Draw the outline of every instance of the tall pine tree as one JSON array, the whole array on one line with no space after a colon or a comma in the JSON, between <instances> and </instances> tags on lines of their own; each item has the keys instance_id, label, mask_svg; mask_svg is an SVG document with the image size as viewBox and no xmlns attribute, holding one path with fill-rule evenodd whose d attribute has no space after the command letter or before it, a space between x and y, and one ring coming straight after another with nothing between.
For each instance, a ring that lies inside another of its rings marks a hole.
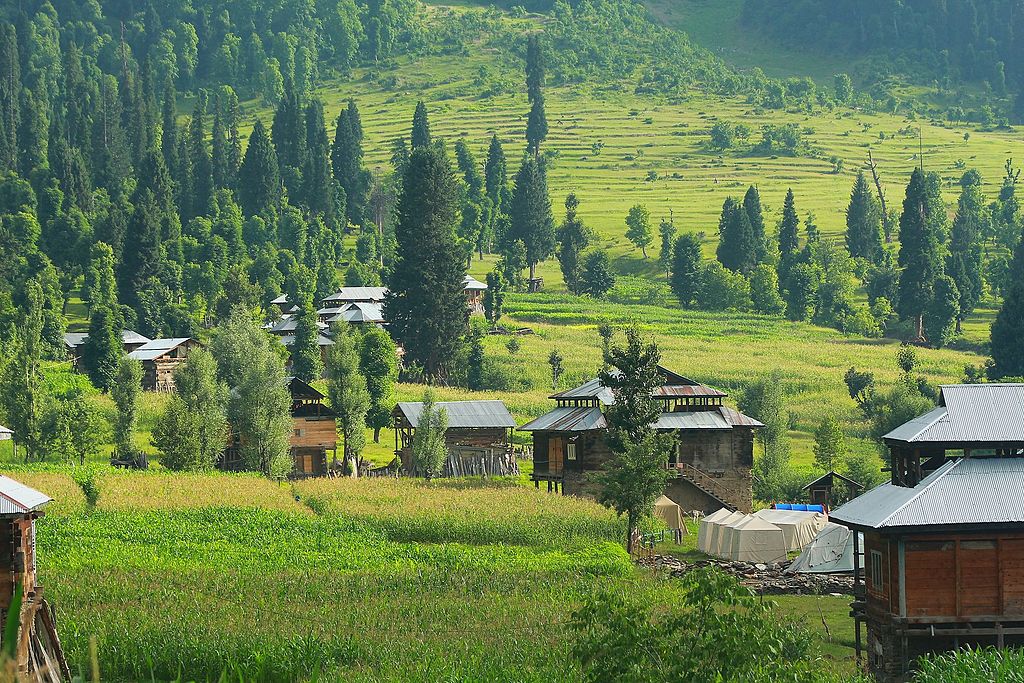
<instances>
[{"instance_id":1,"label":"tall pine tree","mask_svg":"<svg viewBox=\"0 0 1024 683\"><path fill-rule=\"evenodd\" d=\"M880 207L862 169L857 176L846 212L846 245L852 257L866 259L878 265L882 261L883 241L883 233Z\"/></svg>"},{"instance_id":2,"label":"tall pine tree","mask_svg":"<svg viewBox=\"0 0 1024 683\"><path fill-rule=\"evenodd\" d=\"M1024 337L1024 236L1021 237L1014 251L1007 279L1009 286L1000 309L991 327L990 340L992 363L988 371L990 379L997 380L1009 377L1016 378L1024 377L1024 346L1021 342Z\"/></svg>"},{"instance_id":3,"label":"tall pine tree","mask_svg":"<svg viewBox=\"0 0 1024 683\"><path fill-rule=\"evenodd\" d=\"M982 178L976 171L967 171L961 181L962 190L958 202L956 215L952 227L946 264L946 272L953 280L959 293L959 309L956 319L956 333L960 332L963 319L971 313L977 305L983 292L981 239L987 232L988 213L981 190Z\"/></svg>"},{"instance_id":4,"label":"tall pine tree","mask_svg":"<svg viewBox=\"0 0 1024 683\"><path fill-rule=\"evenodd\" d=\"M767 254L767 248L764 218L759 191L755 185L750 185L744 195L743 206L750 224L755 247L756 259L757 263L764 261Z\"/></svg>"},{"instance_id":5,"label":"tall pine tree","mask_svg":"<svg viewBox=\"0 0 1024 683\"><path fill-rule=\"evenodd\" d=\"M536 265L552 255L555 247L555 230L545 174L539 162L532 157L526 156L517 174L509 212L511 223L507 241L521 240L526 247L526 256L531 282L536 280Z\"/></svg>"},{"instance_id":6,"label":"tall pine tree","mask_svg":"<svg viewBox=\"0 0 1024 683\"><path fill-rule=\"evenodd\" d=\"M675 240L673 247L673 255L669 283L672 290L685 309L695 304L700 284L700 275L702 268L702 258L700 242L692 233L685 233Z\"/></svg>"},{"instance_id":7,"label":"tall pine tree","mask_svg":"<svg viewBox=\"0 0 1024 683\"><path fill-rule=\"evenodd\" d=\"M915 168L907 187L899 224L901 245L898 260L901 271L899 290L898 313L904 318L914 318L916 338L923 338L923 315L931 303L936 279L944 275L940 236L935 217L928 214L935 208L930 200L926 176L920 168Z\"/></svg>"},{"instance_id":8,"label":"tall pine tree","mask_svg":"<svg viewBox=\"0 0 1024 683\"><path fill-rule=\"evenodd\" d=\"M405 348L408 361L420 364L428 378L441 381L448 376L467 327L467 312L463 286L465 261L459 247L456 231L458 220L458 182L443 149L433 145L421 145L414 148L405 169L401 196L398 203L395 230L397 253L384 306L384 313L394 339Z\"/></svg>"},{"instance_id":9,"label":"tall pine tree","mask_svg":"<svg viewBox=\"0 0 1024 683\"><path fill-rule=\"evenodd\" d=\"M792 189L789 188L785 197L779 235L779 249L782 261L786 261L799 251L799 220L795 206L795 200Z\"/></svg>"},{"instance_id":10,"label":"tall pine tree","mask_svg":"<svg viewBox=\"0 0 1024 683\"><path fill-rule=\"evenodd\" d=\"M411 150L413 150L430 145L431 139L428 116L426 107L423 101L418 101L414 113L411 132L410 143Z\"/></svg>"},{"instance_id":11,"label":"tall pine tree","mask_svg":"<svg viewBox=\"0 0 1024 683\"><path fill-rule=\"evenodd\" d=\"M346 221L354 225L363 225L366 219L366 211L370 181L369 172L363 168L362 130L360 118L355 102L351 99L346 108L339 113L336 125L335 137L331 152L331 158L334 175L346 198Z\"/></svg>"},{"instance_id":12,"label":"tall pine tree","mask_svg":"<svg viewBox=\"0 0 1024 683\"><path fill-rule=\"evenodd\" d=\"M725 200L720 218L719 229L720 238L716 254L719 262L731 271L747 273L757 264L757 249L752 227L746 211L741 203L734 198L730 197Z\"/></svg>"},{"instance_id":13,"label":"tall pine tree","mask_svg":"<svg viewBox=\"0 0 1024 683\"><path fill-rule=\"evenodd\" d=\"M245 216L272 214L281 205L282 189L277 156L262 123L256 119L239 172L239 202Z\"/></svg>"},{"instance_id":14,"label":"tall pine tree","mask_svg":"<svg viewBox=\"0 0 1024 683\"><path fill-rule=\"evenodd\" d=\"M581 255L589 242L589 233L582 221L577 214L579 203L576 193L570 193L565 199L565 217L558 230L557 237L558 242L557 256L564 281L568 290L575 294L580 294Z\"/></svg>"}]
</instances>

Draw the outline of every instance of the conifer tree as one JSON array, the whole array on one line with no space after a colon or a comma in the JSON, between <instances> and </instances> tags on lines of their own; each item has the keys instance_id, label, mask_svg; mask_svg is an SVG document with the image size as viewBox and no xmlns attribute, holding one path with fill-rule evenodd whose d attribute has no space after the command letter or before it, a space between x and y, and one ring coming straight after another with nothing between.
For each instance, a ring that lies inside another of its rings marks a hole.
<instances>
[{"instance_id":1,"label":"conifer tree","mask_svg":"<svg viewBox=\"0 0 1024 683\"><path fill-rule=\"evenodd\" d=\"M249 216L270 214L281 204L282 193L281 181L276 153L261 122L256 119L239 172L239 181L238 196L244 215Z\"/></svg>"},{"instance_id":2,"label":"conifer tree","mask_svg":"<svg viewBox=\"0 0 1024 683\"><path fill-rule=\"evenodd\" d=\"M960 332L963 319L972 313L980 299L983 291L982 274L982 257L981 240L988 231L987 224L989 220L981 189L981 176L975 171L967 171L961 181L962 188L955 217L952 228L946 265L946 271L953 280L959 293L959 309L956 319L956 333Z\"/></svg>"},{"instance_id":3,"label":"conifer tree","mask_svg":"<svg viewBox=\"0 0 1024 683\"><path fill-rule=\"evenodd\" d=\"M362 129L358 110L354 100L350 100L346 108L339 113L331 155L334 176L344 193L346 201L346 218L349 224L362 225L366 222L366 208L370 183L369 172L363 168Z\"/></svg>"},{"instance_id":4,"label":"conifer tree","mask_svg":"<svg viewBox=\"0 0 1024 683\"><path fill-rule=\"evenodd\" d=\"M791 258L799 249L799 220L795 207L795 200L791 187L787 192L784 202L779 238L779 247L782 263Z\"/></svg>"},{"instance_id":5,"label":"conifer tree","mask_svg":"<svg viewBox=\"0 0 1024 683\"><path fill-rule=\"evenodd\" d=\"M720 239L716 254L719 262L730 271L748 273L757 263L756 245L751 224L742 204L730 196L724 202L719 224Z\"/></svg>"},{"instance_id":6,"label":"conifer tree","mask_svg":"<svg viewBox=\"0 0 1024 683\"><path fill-rule=\"evenodd\" d=\"M568 290L575 294L580 294L581 254L588 245L590 234L577 214L579 203L575 193L570 193L565 199L565 217L557 233L558 246L557 251L557 256L564 281Z\"/></svg>"},{"instance_id":7,"label":"conifer tree","mask_svg":"<svg viewBox=\"0 0 1024 683\"><path fill-rule=\"evenodd\" d=\"M447 377L467 325L467 313L463 288L465 261L459 248L455 231L458 218L458 184L444 150L438 146L420 145L413 150L404 174L402 193L398 203L395 236L397 243L396 261L388 283L389 289L384 306L384 313L394 339L406 349L408 361L421 364L428 378L439 380Z\"/></svg>"},{"instance_id":8,"label":"conifer tree","mask_svg":"<svg viewBox=\"0 0 1024 683\"><path fill-rule=\"evenodd\" d=\"M158 276L161 269L161 260L159 210L151 190L143 190L136 199L135 208L127 227L121 264L118 273L119 298L124 303L138 310L139 297L147 280Z\"/></svg>"},{"instance_id":9,"label":"conifer tree","mask_svg":"<svg viewBox=\"0 0 1024 683\"><path fill-rule=\"evenodd\" d=\"M755 248L756 262L760 263L766 258L767 252L766 232L762 207L759 192L756 186L750 185L744 195L743 206L750 224Z\"/></svg>"},{"instance_id":10,"label":"conifer tree","mask_svg":"<svg viewBox=\"0 0 1024 683\"><path fill-rule=\"evenodd\" d=\"M933 296L924 314L923 322L925 335L932 347L939 348L945 346L954 335L956 322L960 307L959 301L960 295L955 283L952 278L947 275L942 275L935 279Z\"/></svg>"},{"instance_id":11,"label":"conifer tree","mask_svg":"<svg viewBox=\"0 0 1024 683\"><path fill-rule=\"evenodd\" d=\"M304 165L306 154L304 117L298 93L289 78L285 85L285 95L278 104L271 127L271 135L283 177L287 178L289 173L297 177ZM292 186L285 182L291 191Z\"/></svg>"},{"instance_id":12,"label":"conifer tree","mask_svg":"<svg viewBox=\"0 0 1024 683\"><path fill-rule=\"evenodd\" d=\"M313 272L306 265L300 264L290 273L288 285L288 297L298 308L294 338L291 353L293 374L306 382L311 382L320 378L323 372L323 367L319 343L319 328L317 324L317 315L313 300L315 281Z\"/></svg>"},{"instance_id":13,"label":"conifer tree","mask_svg":"<svg viewBox=\"0 0 1024 683\"><path fill-rule=\"evenodd\" d=\"M188 210L182 212L185 219L209 214L214 188L212 163L206 141L205 129L206 99L205 93L201 92L200 96L197 100L190 122L188 140L190 173L188 186L188 204L182 206Z\"/></svg>"},{"instance_id":14,"label":"conifer tree","mask_svg":"<svg viewBox=\"0 0 1024 683\"><path fill-rule=\"evenodd\" d=\"M508 284L500 270L496 269L487 274L486 279L487 289L484 294L483 299L483 305L485 317L492 325L496 325L502 316L504 299Z\"/></svg>"},{"instance_id":15,"label":"conifer tree","mask_svg":"<svg viewBox=\"0 0 1024 683\"><path fill-rule=\"evenodd\" d=\"M546 139L548 132L548 125L545 111L543 94L539 92L533 100L528 116L526 129L527 151L536 157L538 156L541 143Z\"/></svg>"},{"instance_id":16,"label":"conifer tree","mask_svg":"<svg viewBox=\"0 0 1024 683\"><path fill-rule=\"evenodd\" d=\"M990 332L990 347L992 358L992 364L988 371L990 379L997 380L1008 377L1024 377L1024 346L1021 342L1024 337L1024 236L1015 247L1007 278L1009 286Z\"/></svg>"},{"instance_id":17,"label":"conifer tree","mask_svg":"<svg viewBox=\"0 0 1024 683\"><path fill-rule=\"evenodd\" d=\"M876 264L881 262L884 238L882 228L881 209L872 189L869 185L862 169L857 176L846 212L846 244L851 256L866 259Z\"/></svg>"},{"instance_id":18,"label":"conifer tree","mask_svg":"<svg viewBox=\"0 0 1024 683\"><path fill-rule=\"evenodd\" d=\"M484 173L486 194L490 199L495 213L505 210L505 201L508 190L507 165L502 146L496 134L494 134L491 139L488 150Z\"/></svg>"},{"instance_id":19,"label":"conifer tree","mask_svg":"<svg viewBox=\"0 0 1024 683\"><path fill-rule=\"evenodd\" d=\"M429 145L431 141L431 136L428 117L427 110L423 101L418 101L414 113L410 141L410 147L412 151Z\"/></svg>"},{"instance_id":20,"label":"conifer tree","mask_svg":"<svg viewBox=\"0 0 1024 683\"><path fill-rule=\"evenodd\" d=\"M694 305L700 285L700 274L702 270L702 257L700 244L696 236L691 233L685 233L675 240L673 247L673 255L669 283L672 290L683 307L688 308Z\"/></svg>"},{"instance_id":21,"label":"conifer tree","mask_svg":"<svg viewBox=\"0 0 1024 683\"><path fill-rule=\"evenodd\" d=\"M43 316L42 305L43 293L37 281L31 280L27 283L24 310L14 330L13 350L2 369L2 383L3 389L0 393L0 406L17 442L24 446L26 462L42 456L41 449L43 443L41 425L47 399L41 362L43 351Z\"/></svg>"},{"instance_id":22,"label":"conifer tree","mask_svg":"<svg viewBox=\"0 0 1024 683\"><path fill-rule=\"evenodd\" d=\"M599 249L594 249L587 253L582 259L580 276L578 282L578 288L581 294L585 294L597 298L602 298L614 286L615 277L611 269L610 262L606 251Z\"/></svg>"},{"instance_id":23,"label":"conifer tree","mask_svg":"<svg viewBox=\"0 0 1024 683\"><path fill-rule=\"evenodd\" d=\"M300 199L311 215L323 217L324 223L336 230L344 219L345 207L340 204L346 196L332 176L331 149L326 130L322 102L318 99L311 99L306 108L305 119L305 130L307 154L305 167L303 171L303 186Z\"/></svg>"},{"instance_id":24,"label":"conifer tree","mask_svg":"<svg viewBox=\"0 0 1024 683\"><path fill-rule=\"evenodd\" d=\"M677 230L671 217L667 220L663 219L659 226L660 243L659 260L659 264L667 278L670 276L673 257L673 249L676 237Z\"/></svg>"},{"instance_id":25,"label":"conifer tree","mask_svg":"<svg viewBox=\"0 0 1024 683\"><path fill-rule=\"evenodd\" d=\"M178 158L178 132L176 102L176 92L172 81L169 77L164 85L162 108L161 143L160 148L166 165L176 182L182 182L178 173L179 169Z\"/></svg>"},{"instance_id":26,"label":"conifer tree","mask_svg":"<svg viewBox=\"0 0 1024 683\"><path fill-rule=\"evenodd\" d=\"M914 318L917 338L923 338L923 315L932 301L935 280L943 275L940 236L934 220L928 213L934 208L930 201L925 174L919 167L913 171L907 188L900 221L900 239L901 243L898 260L901 271L899 290L898 313L904 318Z\"/></svg>"},{"instance_id":27,"label":"conifer tree","mask_svg":"<svg viewBox=\"0 0 1024 683\"><path fill-rule=\"evenodd\" d=\"M531 281L535 280L537 264L552 255L555 247L555 231L545 173L538 162L532 156L525 157L516 177L514 190L510 202L509 213L511 221L509 233L505 238L510 242L520 239L526 247L526 259L530 272Z\"/></svg>"},{"instance_id":28,"label":"conifer tree","mask_svg":"<svg viewBox=\"0 0 1024 683\"><path fill-rule=\"evenodd\" d=\"M544 81L545 68L542 48L540 42L540 35L532 32L528 37L525 70L528 99L532 104L541 94Z\"/></svg>"}]
</instances>

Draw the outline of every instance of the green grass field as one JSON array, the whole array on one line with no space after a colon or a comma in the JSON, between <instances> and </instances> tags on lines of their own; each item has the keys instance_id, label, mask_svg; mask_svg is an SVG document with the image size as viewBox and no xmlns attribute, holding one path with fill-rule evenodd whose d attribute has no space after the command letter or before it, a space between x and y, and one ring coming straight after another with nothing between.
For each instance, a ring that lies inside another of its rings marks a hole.
<instances>
[{"instance_id":1,"label":"green grass field","mask_svg":"<svg viewBox=\"0 0 1024 683\"><path fill-rule=\"evenodd\" d=\"M639 601L668 607L679 603L680 585L634 569L620 544L623 523L596 504L500 483L324 480L281 485L250 475L178 475L100 471L98 505L91 509L66 472L19 470L7 473L57 499L38 525L39 566L46 595L55 605L62 640L75 671L87 666L89 637L97 637L100 666L106 680L217 680L226 665L249 681L328 680L448 680L541 681L578 679L579 671L568 651L573 637L567 625L571 612L595 589L614 590ZM792 597L781 601L779 617L807 626L831 670L851 673L852 654L845 634L853 625L838 616L840 598ZM818 624L818 604L824 604L835 642L830 642Z\"/></svg>"}]
</instances>

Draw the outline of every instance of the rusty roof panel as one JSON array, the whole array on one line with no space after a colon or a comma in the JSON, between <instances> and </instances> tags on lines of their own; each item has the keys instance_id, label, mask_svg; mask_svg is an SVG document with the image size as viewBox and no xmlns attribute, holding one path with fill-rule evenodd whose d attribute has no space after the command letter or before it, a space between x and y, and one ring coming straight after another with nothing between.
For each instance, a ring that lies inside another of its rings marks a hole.
<instances>
[{"instance_id":1,"label":"rusty roof panel","mask_svg":"<svg viewBox=\"0 0 1024 683\"><path fill-rule=\"evenodd\" d=\"M654 396L675 397L725 397L727 394L711 387L697 384L698 385L664 385L657 388L653 393Z\"/></svg>"}]
</instances>

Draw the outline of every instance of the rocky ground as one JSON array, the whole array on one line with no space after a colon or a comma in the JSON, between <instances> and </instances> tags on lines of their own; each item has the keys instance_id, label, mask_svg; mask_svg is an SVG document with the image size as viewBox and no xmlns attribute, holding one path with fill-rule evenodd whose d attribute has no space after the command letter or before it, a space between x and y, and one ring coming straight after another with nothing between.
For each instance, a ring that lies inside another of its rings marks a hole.
<instances>
[{"instance_id":1,"label":"rocky ground","mask_svg":"<svg viewBox=\"0 0 1024 683\"><path fill-rule=\"evenodd\" d=\"M667 573L674 577L680 577L697 568L711 565L736 577L742 585L749 587L757 593L770 595L785 594L828 594L853 595L853 576L848 574L786 574L785 570L791 562L764 564L754 564L711 559L689 562L665 555L654 555L637 559L637 564Z\"/></svg>"}]
</instances>

